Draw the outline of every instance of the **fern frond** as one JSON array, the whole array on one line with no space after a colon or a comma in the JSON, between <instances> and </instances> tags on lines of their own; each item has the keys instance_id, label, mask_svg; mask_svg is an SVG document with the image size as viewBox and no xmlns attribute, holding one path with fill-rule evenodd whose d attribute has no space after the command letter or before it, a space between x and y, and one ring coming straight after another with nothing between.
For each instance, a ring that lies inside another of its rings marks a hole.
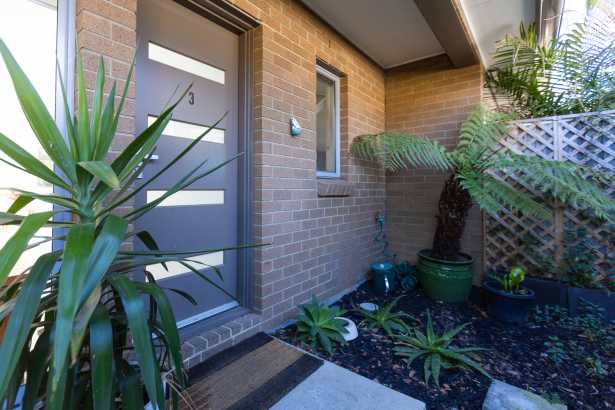
<instances>
[{"instance_id":1,"label":"fern frond","mask_svg":"<svg viewBox=\"0 0 615 410\"><path fill-rule=\"evenodd\" d=\"M461 186L469 192L473 200L485 211L496 216L505 210L518 211L526 215L533 216L541 219L548 220L552 218L552 213L542 204L537 201L529 194L519 190L504 181L498 179L489 174L470 171L471 172L459 172L457 177Z\"/></svg>"},{"instance_id":2,"label":"fern frond","mask_svg":"<svg viewBox=\"0 0 615 410\"><path fill-rule=\"evenodd\" d=\"M455 150L455 155L461 155L461 160L473 163L480 162L484 154L493 152L497 143L506 132L506 121L510 119L510 116L502 113L489 112L484 106L478 105L472 112L462 125L457 146Z\"/></svg>"},{"instance_id":3,"label":"fern frond","mask_svg":"<svg viewBox=\"0 0 615 410\"><path fill-rule=\"evenodd\" d=\"M449 155L444 146L435 140L403 133L386 132L381 134L371 135L363 135L354 139L351 146L351 153L358 158L379 162L388 170L394 171L414 167L430 168L444 171L450 170L452 166Z\"/></svg>"},{"instance_id":4,"label":"fern frond","mask_svg":"<svg viewBox=\"0 0 615 410\"><path fill-rule=\"evenodd\" d=\"M493 162L493 169L509 174L513 174L522 181L548 197L580 210L588 210L594 213L597 217L611 221L615 221L615 201L603 192L601 187L610 186L615 183L615 177L590 168L565 161L555 161L547 160L534 156L526 156L512 153L508 153Z\"/></svg>"},{"instance_id":5,"label":"fern frond","mask_svg":"<svg viewBox=\"0 0 615 410\"><path fill-rule=\"evenodd\" d=\"M498 43L496 51L493 56L494 63L487 73L487 82L494 94L507 96L508 109L512 109L526 117L535 117L596 111L615 108L615 39L615 19L611 17L594 17L579 25L570 33L553 40L546 46L538 44L534 26L530 25L527 29L522 25L518 36L508 36Z\"/></svg>"}]
</instances>

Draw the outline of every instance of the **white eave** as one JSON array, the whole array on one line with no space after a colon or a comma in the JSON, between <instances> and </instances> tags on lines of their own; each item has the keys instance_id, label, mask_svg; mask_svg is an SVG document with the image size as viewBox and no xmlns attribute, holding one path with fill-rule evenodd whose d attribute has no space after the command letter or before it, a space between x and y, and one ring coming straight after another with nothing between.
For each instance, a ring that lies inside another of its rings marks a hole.
<instances>
[{"instance_id":1,"label":"white eave","mask_svg":"<svg viewBox=\"0 0 615 410\"><path fill-rule=\"evenodd\" d=\"M495 48L495 42L508 33L517 33L520 22L528 23L534 20L538 2L550 2L562 0L300 0L303 4L315 13L380 66L385 69L446 53L455 67L460 67L481 62L487 67L490 62L490 56Z\"/></svg>"}]
</instances>

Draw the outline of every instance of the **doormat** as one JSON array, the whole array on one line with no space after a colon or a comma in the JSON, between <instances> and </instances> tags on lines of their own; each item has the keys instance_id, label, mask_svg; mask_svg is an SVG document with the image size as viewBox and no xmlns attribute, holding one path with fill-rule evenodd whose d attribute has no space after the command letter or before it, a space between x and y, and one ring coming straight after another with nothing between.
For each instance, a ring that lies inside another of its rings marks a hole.
<instances>
[{"instance_id":1,"label":"doormat","mask_svg":"<svg viewBox=\"0 0 615 410\"><path fill-rule=\"evenodd\" d=\"M321 366L323 361L287 345L263 333L259 333L254 336L217 354L189 371L189 388L183 393L186 397L186 402L180 404L182 409L243 410L268 409Z\"/></svg>"}]
</instances>

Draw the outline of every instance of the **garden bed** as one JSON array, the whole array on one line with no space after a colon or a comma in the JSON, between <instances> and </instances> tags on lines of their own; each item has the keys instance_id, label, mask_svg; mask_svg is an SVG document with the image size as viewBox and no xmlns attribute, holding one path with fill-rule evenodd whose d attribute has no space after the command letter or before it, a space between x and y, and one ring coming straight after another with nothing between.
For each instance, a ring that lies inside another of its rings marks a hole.
<instances>
[{"instance_id":1,"label":"garden bed","mask_svg":"<svg viewBox=\"0 0 615 410\"><path fill-rule=\"evenodd\" d=\"M381 305L391 300L393 296L403 295L396 308L419 318L423 322L422 331L426 320L426 311L430 310L437 332L468 322L472 323L459 334L453 345L461 347L477 346L490 349L480 353L480 364L495 378L536 393L552 401L564 403L571 409L615 409L615 337L615 328L599 325L589 316L579 319L568 319L557 309L534 313L528 325L518 326L505 325L487 317L484 311L473 303L447 304L430 300L419 291L398 294L385 298L378 298L366 284L345 297L339 303L344 309L351 310L353 304L369 301ZM394 341L382 331L372 331L361 328L357 339L344 346L338 347L329 358L323 351L316 351L297 340L294 325L277 332L276 336L330 360L337 364L398 391L425 402L428 409L480 409L491 381L474 371L445 371L440 377L440 387L425 384L423 376L423 359L416 360L410 368L393 351ZM596 359L600 359L602 367L608 373L601 375L592 374L596 369ZM358 323L362 318L360 314L351 311L345 315Z\"/></svg>"}]
</instances>

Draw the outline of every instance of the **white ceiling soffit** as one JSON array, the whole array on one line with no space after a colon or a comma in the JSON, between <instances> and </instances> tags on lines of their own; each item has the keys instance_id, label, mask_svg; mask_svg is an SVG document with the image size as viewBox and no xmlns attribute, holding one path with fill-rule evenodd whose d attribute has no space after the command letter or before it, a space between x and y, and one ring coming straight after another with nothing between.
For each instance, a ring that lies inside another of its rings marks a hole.
<instances>
[{"instance_id":1,"label":"white ceiling soffit","mask_svg":"<svg viewBox=\"0 0 615 410\"><path fill-rule=\"evenodd\" d=\"M523 21L526 25L535 20L536 0L460 0L461 5L479 50L482 62L485 67L489 67L492 61L491 55L495 50L495 43L507 34L518 34L519 30L519 24Z\"/></svg>"},{"instance_id":2,"label":"white ceiling soffit","mask_svg":"<svg viewBox=\"0 0 615 410\"><path fill-rule=\"evenodd\" d=\"M444 53L443 49L421 13L413 1L409 0L300 0L308 7L376 62L385 69Z\"/></svg>"}]
</instances>

